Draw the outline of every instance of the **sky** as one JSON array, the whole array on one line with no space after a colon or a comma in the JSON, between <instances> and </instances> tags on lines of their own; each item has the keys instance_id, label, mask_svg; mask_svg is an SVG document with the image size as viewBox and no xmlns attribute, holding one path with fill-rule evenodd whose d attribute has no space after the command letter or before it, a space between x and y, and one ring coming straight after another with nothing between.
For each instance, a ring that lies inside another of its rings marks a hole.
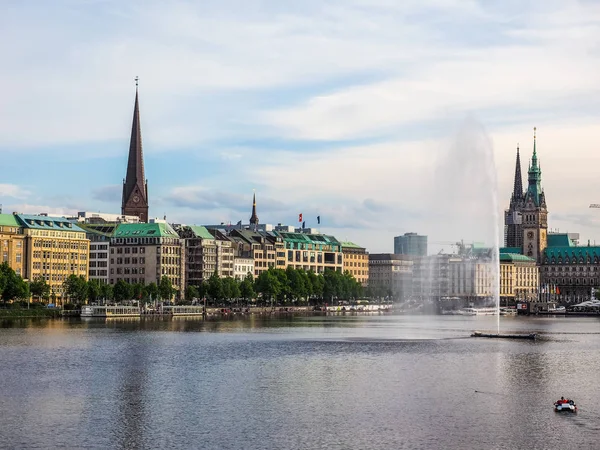
<instances>
[{"instance_id":1,"label":"sky","mask_svg":"<svg viewBox=\"0 0 600 450\"><path fill-rule=\"evenodd\" d=\"M591 203L600 203L600 83L600 1L353 0L217 0L192 1L114 0L4 0L0 20L0 198L4 212L71 214L81 210L120 213L122 182L125 175L135 91L134 77L139 76L140 113L151 217L166 217L171 222L197 224L249 221L254 190L260 222L297 224L299 212L310 227L321 217L320 231L363 245L371 252L393 252L393 236L411 232L429 235L430 249L445 248L457 240L490 242L501 229L502 211L508 206L513 184L516 148L520 147L524 182L533 147L533 128L537 126L537 149L552 230L580 232L582 243L600 241L600 210L588 208Z\"/></svg>"}]
</instances>

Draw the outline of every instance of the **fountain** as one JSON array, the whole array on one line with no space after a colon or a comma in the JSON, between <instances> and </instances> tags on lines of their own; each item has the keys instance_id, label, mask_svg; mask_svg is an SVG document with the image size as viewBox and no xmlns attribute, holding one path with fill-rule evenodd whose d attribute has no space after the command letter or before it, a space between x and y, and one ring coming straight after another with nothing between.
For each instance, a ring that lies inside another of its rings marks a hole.
<instances>
[{"instance_id":1,"label":"fountain","mask_svg":"<svg viewBox=\"0 0 600 450\"><path fill-rule=\"evenodd\" d=\"M434 206L440 216L439 223L444 223L444 233L448 236L466 236L471 240L492 243L488 256L491 283L489 293L496 311L496 334L473 333L475 337L516 337L513 335L500 335L500 260L499 256L500 240L500 207L498 197L497 174L492 143L482 125L472 118L467 118L463 123L454 141L447 148L447 152L437 160L435 175L436 192ZM470 257L481 258L481 254L476 255L474 246ZM531 338L530 335L516 335L517 338Z\"/></svg>"}]
</instances>

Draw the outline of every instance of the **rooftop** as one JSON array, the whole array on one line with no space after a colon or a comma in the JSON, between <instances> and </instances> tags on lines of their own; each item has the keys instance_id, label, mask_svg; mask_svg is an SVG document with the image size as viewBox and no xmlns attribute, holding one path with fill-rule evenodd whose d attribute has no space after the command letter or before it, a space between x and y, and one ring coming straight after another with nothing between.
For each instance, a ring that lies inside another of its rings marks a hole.
<instances>
[{"instance_id":1,"label":"rooftop","mask_svg":"<svg viewBox=\"0 0 600 450\"><path fill-rule=\"evenodd\" d=\"M501 262L528 262L535 263L534 259L521 254L509 253L500 253L500 258L499 258Z\"/></svg>"},{"instance_id":2,"label":"rooftop","mask_svg":"<svg viewBox=\"0 0 600 450\"><path fill-rule=\"evenodd\" d=\"M365 248L356 244L352 242L340 242L343 248L352 248L361 249L365 249Z\"/></svg>"},{"instance_id":3,"label":"rooftop","mask_svg":"<svg viewBox=\"0 0 600 450\"><path fill-rule=\"evenodd\" d=\"M16 216L23 227L30 229L42 229L47 230L51 229L56 230L61 230L77 232L84 232L84 230L63 217L53 217L37 215L17 214Z\"/></svg>"},{"instance_id":4,"label":"rooftop","mask_svg":"<svg viewBox=\"0 0 600 450\"><path fill-rule=\"evenodd\" d=\"M15 216L16 215L10 214L0 214L0 226L21 227L21 225Z\"/></svg>"},{"instance_id":5,"label":"rooftop","mask_svg":"<svg viewBox=\"0 0 600 450\"><path fill-rule=\"evenodd\" d=\"M124 223L118 225L113 237L123 238L132 237L168 237L179 238L179 236L168 223Z\"/></svg>"}]
</instances>

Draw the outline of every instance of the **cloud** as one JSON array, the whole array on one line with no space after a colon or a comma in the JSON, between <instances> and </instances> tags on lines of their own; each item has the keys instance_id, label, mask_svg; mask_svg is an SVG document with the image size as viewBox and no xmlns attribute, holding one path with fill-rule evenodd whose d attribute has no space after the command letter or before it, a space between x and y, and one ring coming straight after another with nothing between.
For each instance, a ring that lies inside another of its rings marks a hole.
<instances>
[{"instance_id":1,"label":"cloud","mask_svg":"<svg viewBox=\"0 0 600 450\"><path fill-rule=\"evenodd\" d=\"M123 189L122 185L107 185L92 190L92 198L103 202L112 203L117 205L121 202Z\"/></svg>"},{"instance_id":2,"label":"cloud","mask_svg":"<svg viewBox=\"0 0 600 450\"><path fill-rule=\"evenodd\" d=\"M77 213L77 209L36 204L21 203L17 204L8 204L3 210L12 212L26 214L47 214L51 216L66 217L74 217Z\"/></svg>"},{"instance_id":3,"label":"cloud","mask_svg":"<svg viewBox=\"0 0 600 450\"><path fill-rule=\"evenodd\" d=\"M0 184L0 196L18 199L22 199L28 197L31 193L17 185L11 184Z\"/></svg>"},{"instance_id":4,"label":"cloud","mask_svg":"<svg viewBox=\"0 0 600 450\"><path fill-rule=\"evenodd\" d=\"M181 207L199 210L226 210L238 213L250 213L252 206L252 198L248 196L221 190L216 190L199 186L187 186L183 187L174 187L170 192L161 202ZM259 211L275 211L283 209L286 206L282 202L269 198L262 198L258 195L257 202L257 208Z\"/></svg>"}]
</instances>

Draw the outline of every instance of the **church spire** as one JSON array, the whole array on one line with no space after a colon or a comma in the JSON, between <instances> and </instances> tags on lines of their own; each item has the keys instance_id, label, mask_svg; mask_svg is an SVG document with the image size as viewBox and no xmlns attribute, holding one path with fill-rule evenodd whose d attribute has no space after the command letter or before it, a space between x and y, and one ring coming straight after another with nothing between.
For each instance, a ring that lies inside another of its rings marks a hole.
<instances>
[{"instance_id":1,"label":"church spire","mask_svg":"<svg viewBox=\"0 0 600 450\"><path fill-rule=\"evenodd\" d=\"M253 199L252 214L250 220L250 224L255 226L255 229L259 222L259 220L256 211L256 196L254 192Z\"/></svg>"},{"instance_id":2,"label":"church spire","mask_svg":"<svg viewBox=\"0 0 600 450\"><path fill-rule=\"evenodd\" d=\"M516 162L514 182L513 193L512 198L516 200L523 197L523 188L522 181L521 166L520 157L519 146L517 143L517 149Z\"/></svg>"},{"instance_id":3,"label":"church spire","mask_svg":"<svg viewBox=\"0 0 600 450\"><path fill-rule=\"evenodd\" d=\"M536 147L536 128L534 128L534 144L533 153L530 165L528 172L528 194L532 194L531 195L536 206L540 206L540 198L543 194L541 183L541 170L538 161Z\"/></svg>"},{"instance_id":4,"label":"church spire","mask_svg":"<svg viewBox=\"0 0 600 450\"><path fill-rule=\"evenodd\" d=\"M139 110L138 89L138 77L136 77L136 91L130 143L126 176L123 187L122 210L122 215L134 215L139 217L142 222L148 221L148 207L147 184L145 179L143 155L140 120Z\"/></svg>"}]
</instances>

